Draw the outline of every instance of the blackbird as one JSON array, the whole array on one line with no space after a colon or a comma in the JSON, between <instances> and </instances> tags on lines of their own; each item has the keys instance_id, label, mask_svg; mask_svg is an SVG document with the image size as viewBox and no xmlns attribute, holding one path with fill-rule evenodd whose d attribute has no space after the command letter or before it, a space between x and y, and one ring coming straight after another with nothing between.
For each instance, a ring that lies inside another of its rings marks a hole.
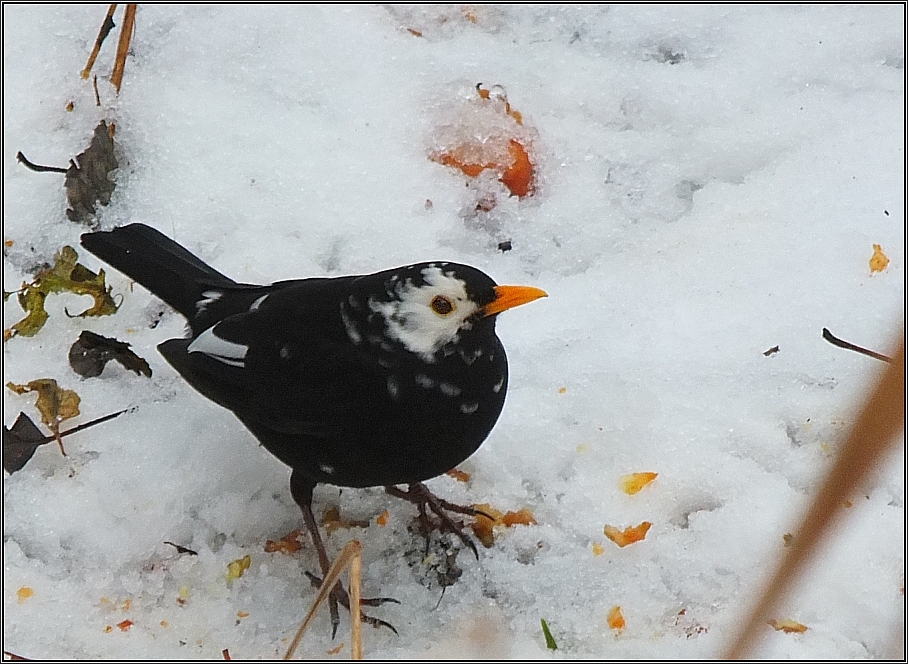
<instances>
[{"instance_id":1,"label":"blackbird","mask_svg":"<svg viewBox=\"0 0 908 664\"><path fill-rule=\"evenodd\" d=\"M314 486L320 483L349 487L384 486L390 494L415 502L424 522L427 506L450 529L475 549L444 511L476 514L472 509L450 504L433 495L421 482L451 470L478 449L496 423L504 403L508 380L506 353L494 330L497 313L547 295L539 288L498 285L482 271L466 265L447 262L420 263L360 276L288 280L265 286L237 283L158 231L144 224L131 224L111 231L82 234L84 248L145 287L187 318L190 336L165 341L157 346L164 358L201 394L233 412L266 449L291 468L291 491L316 547L323 575L330 566L311 507ZM337 624L336 601L347 603L342 589L332 597L332 623ZM405 492L394 485L409 485Z\"/></svg>"}]
</instances>

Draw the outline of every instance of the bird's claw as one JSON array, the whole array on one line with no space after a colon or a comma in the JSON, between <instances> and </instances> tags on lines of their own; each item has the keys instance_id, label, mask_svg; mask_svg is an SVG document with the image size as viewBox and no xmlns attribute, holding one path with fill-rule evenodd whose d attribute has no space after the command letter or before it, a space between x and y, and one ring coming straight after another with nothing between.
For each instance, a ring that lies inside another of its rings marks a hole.
<instances>
[{"instance_id":1,"label":"bird's claw","mask_svg":"<svg viewBox=\"0 0 908 664\"><path fill-rule=\"evenodd\" d=\"M332 640L336 634L339 623L339 619L336 614L336 605L340 604L349 611L350 607L349 595L341 583L337 583L332 590L329 600L335 608L332 614ZM397 635L398 633L395 627L388 622L360 613L361 622L368 624L376 628L385 626ZM360 606L379 606L386 603L400 603L397 599L386 597L364 598L360 600ZM305 574L315 588L320 588L322 583L321 578L307 571Z\"/></svg>"},{"instance_id":2,"label":"bird's claw","mask_svg":"<svg viewBox=\"0 0 908 664\"><path fill-rule=\"evenodd\" d=\"M386 486L385 489L388 494L415 504L419 511L418 519L421 531L426 540L427 553L429 546L429 535L432 530L452 533L459 538L462 543L470 549L478 560L479 556L475 543L464 531L464 525L450 517L445 511L470 516L483 516L492 519L492 517L472 507L451 503L435 495L423 483L408 484L408 489L404 491L394 486ZM426 511L426 506L438 519L437 523L431 520Z\"/></svg>"}]
</instances>

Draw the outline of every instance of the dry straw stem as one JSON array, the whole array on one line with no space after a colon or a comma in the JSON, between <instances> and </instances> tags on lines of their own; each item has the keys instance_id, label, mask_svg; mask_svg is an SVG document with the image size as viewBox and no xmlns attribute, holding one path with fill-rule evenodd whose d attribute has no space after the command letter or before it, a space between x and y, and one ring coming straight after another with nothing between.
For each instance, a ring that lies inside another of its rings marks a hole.
<instances>
[{"instance_id":1,"label":"dry straw stem","mask_svg":"<svg viewBox=\"0 0 908 664\"><path fill-rule=\"evenodd\" d=\"M859 413L840 454L799 527L790 547L757 604L744 623L740 632L724 655L724 659L735 660L749 658L755 639L811 556L815 554L841 518L843 501L851 496L868 476L881 462L885 453L895 446L897 433L904 427L905 389L905 347L903 330L900 345L888 367L870 393Z\"/></svg>"},{"instance_id":2,"label":"dry straw stem","mask_svg":"<svg viewBox=\"0 0 908 664\"><path fill-rule=\"evenodd\" d=\"M349 562L350 567L349 580L349 593L351 632L351 660L362 660L360 597L361 555L361 544L356 540L350 540L335 560L322 582L315 600L300 626L283 659L288 660L292 659L296 649L307 627L319 606L323 603L333 589L340 575Z\"/></svg>"},{"instance_id":3,"label":"dry straw stem","mask_svg":"<svg viewBox=\"0 0 908 664\"><path fill-rule=\"evenodd\" d=\"M119 94L125 67L125 63L135 22L136 3L129 3L126 6L118 42L116 57L110 80Z\"/></svg>"},{"instance_id":4,"label":"dry straw stem","mask_svg":"<svg viewBox=\"0 0 908 664\"><path fill-rule=\"evenodd\" d=\"M85 67L80 74L82 79L87 79L98 55L102 44L114 26L112 18L117 6L115 3L109 6L107 13L100 29L92 50L90 54Z\"/></svg>"}]
</instances>

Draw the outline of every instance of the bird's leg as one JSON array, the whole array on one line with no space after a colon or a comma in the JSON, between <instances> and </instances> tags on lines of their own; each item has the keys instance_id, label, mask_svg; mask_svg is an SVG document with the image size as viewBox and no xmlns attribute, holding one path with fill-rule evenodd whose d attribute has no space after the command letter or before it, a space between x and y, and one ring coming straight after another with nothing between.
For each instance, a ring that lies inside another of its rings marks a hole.
<instances>
[{"instance_id":1,"label":"bird's leg","mask_svg":"<svg viewBox=\"0 0 908 664\"><path fill-rule=\"evenodd\" d=\"M291 474L290 482L291 494L302 512L305 524L316 549L323 576L327 574L330 564L311 506L315 483L294 470ZM338 600L333 591L329 599L329 606L332 628L332 639L336 634L339 624Z\"/></svg>"},{"instance_id":2,"label":"bird's leg","mask_svg":"<svg viewBox=\"0 0 908 664\"><path fill-rule=\"evenodd\" d=\"M451 503L434 495L423 483L408 484L408 489L404 491L394 486L386 486L385 490L389 494L415 504L418 508L420 525L428 544L428 537L431 530L436 528L442 532L453 532L464 544L470 548L478 560L478 552L474 543L464 531L464 526L450 517L445 512L452 512L469 516L486 515L480 511L468 506L464 506ZM426 513L426 506L439 518L439 524L431 524Z\"/></svg>"},{"instance_id":3,"label":"bird's leg","mask_svg":"<svg viewBox=\"0 0 908 664\"><path fill-rule=\"evenodd\" d=\"M290 481L291 494L301 510L308 531L316 549L323 577L327 574L330 567L330 563L311 506L313 491L316 484L293 470ZM341 583L337 582L329 597L329 606L332 628L332 639L336 634L339 623L338 603L350 610L349 596ZM385 626L397 633L396 629L387 622L360 613L361 621L376 627ZM398 602L392 598L361 599L360 605L375 606L388 602ZM307 576L316 587L320 587L321 579L306 571Z\"/></svg>"}]
</instances>

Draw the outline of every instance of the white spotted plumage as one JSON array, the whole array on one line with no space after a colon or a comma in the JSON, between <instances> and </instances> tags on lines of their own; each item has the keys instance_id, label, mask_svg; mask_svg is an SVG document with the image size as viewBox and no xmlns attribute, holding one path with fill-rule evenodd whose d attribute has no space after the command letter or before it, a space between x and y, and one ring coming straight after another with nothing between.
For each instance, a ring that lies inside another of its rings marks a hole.
<instances>
[{"instance_id":1,"label":"white spotted plumage","mask_svg":"<svg viewBox=\"0 0 908 664\"><path fill-rule=\"evenodd\" d=\"M409 280L392 280L387 287L394 297L391 301L382 301L372 298L368 303L371 310L381 315L385 324L385 334L428 363L435 363L434 354L444 346L457 340L460 331L469 327L469 320L480 307L468 297L465 283L436 265L424 267L421 272L424 285L415 285ZM446 315L437 314L430 305L436 296L448 298L454 309Z\"/></svg>"}]
</instances>

